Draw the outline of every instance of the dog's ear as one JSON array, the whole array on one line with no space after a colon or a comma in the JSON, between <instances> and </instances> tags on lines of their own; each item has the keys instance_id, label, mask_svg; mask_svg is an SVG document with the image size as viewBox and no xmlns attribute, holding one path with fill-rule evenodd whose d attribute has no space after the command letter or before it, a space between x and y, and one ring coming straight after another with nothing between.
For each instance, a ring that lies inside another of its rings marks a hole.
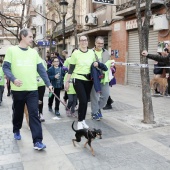
<instances>
[{"instance_id":1,"label":"dog's ear","mask_svg":"<svg viewBox=\"0 0 170 170\"><path fill-rule=\"evenodd\" d=\"M101 129L96 130L101 134L102 134L102 133Z\"/></svg>"}]
</instances>

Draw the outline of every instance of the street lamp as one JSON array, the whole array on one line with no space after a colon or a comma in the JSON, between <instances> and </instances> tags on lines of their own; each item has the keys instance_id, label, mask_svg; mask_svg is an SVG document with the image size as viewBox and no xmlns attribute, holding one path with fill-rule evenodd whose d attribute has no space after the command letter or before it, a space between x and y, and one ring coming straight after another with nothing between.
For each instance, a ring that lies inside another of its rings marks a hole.
<instances>
[{"instance_id":1,"label":"street lamp","mask_svg":"<svg viewBox=\"0 0 170 170\"><path fill-rule=\"evenodd\" d=\"M65 17L67 13L68 2L64 0L62 0L59 2L61 14L63 17L63 21L62 25L63 31L63 50L65 50Z\"/></svg>"},{"instance_id":2,"label":"street lamp","mask_svg":"<svg viewBox=\"0 0 170 170\"><path fill-rule=\"evenodd\" d=\"M31 29L33 36L33 40L36 36L36 29L37 28L33 27Z\"/></svg>"},{"instance_id":3,"label":"street lamp","mask_svg":"<svg viewBox=\"0 0 170 170\"><path fill-rule=\"evenodd\" d=\"M33 46L34 48L36 44L34 40L36 36L36 27L33 26L31 29L33 36Z\"/></svg>"}]
</instances>

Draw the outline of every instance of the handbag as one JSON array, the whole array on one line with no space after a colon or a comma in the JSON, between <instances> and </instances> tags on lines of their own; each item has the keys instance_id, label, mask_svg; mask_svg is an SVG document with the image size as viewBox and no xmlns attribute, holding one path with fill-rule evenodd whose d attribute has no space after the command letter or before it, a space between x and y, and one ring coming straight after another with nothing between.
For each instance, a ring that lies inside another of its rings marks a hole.
<instances>
[{"instance_id":1,"label":"handbag","mask_svg":"<svg viewBox=\"0 0 170 170\"><path fill-rule=\"evenodd\" d=\"M100 78L102 79L106 76L105 75L101 69L97 68L99 71L100 69L101 74ZM95 57L97 62L100 62L97 55L96 54L94 50Z\"/></svg>"}]
</instances>

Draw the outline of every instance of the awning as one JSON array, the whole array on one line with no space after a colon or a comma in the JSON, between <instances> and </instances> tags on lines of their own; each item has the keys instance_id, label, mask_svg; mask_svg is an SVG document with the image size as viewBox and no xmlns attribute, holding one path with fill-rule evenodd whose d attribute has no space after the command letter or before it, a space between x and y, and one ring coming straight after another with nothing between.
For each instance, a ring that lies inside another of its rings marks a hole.
<instances>
[{"instance_id":1,"label":"awning","mask_svg":"<svg viewBox=\"0 0 170 170\"><path fill-rule=\"evenodd\" d=\"M96 35L96 36L100 35L101 36L108 35L108 32L112 30L111 26L106 26L108 27L101 27L86 31L85 31L81 33L77 34L78 36L85 35Z\"/></svg>"}]
</instances>

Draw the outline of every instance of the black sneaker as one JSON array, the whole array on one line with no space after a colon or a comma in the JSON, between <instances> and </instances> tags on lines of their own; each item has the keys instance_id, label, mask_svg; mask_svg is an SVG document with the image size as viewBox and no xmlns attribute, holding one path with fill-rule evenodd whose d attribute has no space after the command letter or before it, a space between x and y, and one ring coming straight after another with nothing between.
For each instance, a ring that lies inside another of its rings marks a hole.
<instances>
[{"instance_id":1,"label":"black sneaker","mask_svg":"<svg viewBox=\"0 0 170 170\"><path fill-rule=\"evenodd\" d=\"M51 106L48 106L49 111L52 112L53 112L53 110Z\"/></svg>"},{"instance_id":2,"label":"black sneaker","mask_svg":"<svg viewBox=\"0 0 170 170\"><path fill-rule=\"evenodd\" d=\"M56 110L55 113L56 116L60 116L60 114L58 110Z\"/></svg>"},{"instance_id":3,"label":"black sneaker","mask_svg":"<svg viewBox=\"0 0 170 170\"><path fill-rule=\"evenodd\" d=\"M104 110L108 110L112 109L112 106L111 105L107 105L102 109Z\"/></svg>"}]
</instances>

